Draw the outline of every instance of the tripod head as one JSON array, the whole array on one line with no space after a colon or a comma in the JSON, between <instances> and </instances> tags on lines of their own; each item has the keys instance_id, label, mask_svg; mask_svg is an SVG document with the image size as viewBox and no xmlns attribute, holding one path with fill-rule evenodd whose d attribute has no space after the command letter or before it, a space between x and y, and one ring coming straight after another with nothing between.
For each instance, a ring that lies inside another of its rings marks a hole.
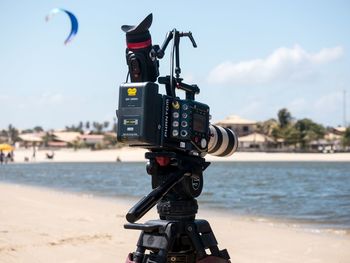
<instances>
[{"instance_id":1,"label":"tripod head","mask_svg":"<svg viewBox=\"0 0 350 263\"><path fill-rule=\"evenodd\" d=\"M194 198L199 196L203 187L203 177L202 172L211 164L203 158L195 156L190 156L179 153L159 151L161 152L146 152L145 157L150 160L147 166L147 171L152 177L152 186L153 190L130 209L126 216L128 222L133 223L137 221L159 202L158 211L161 219L193 219L197 211L198 207L196 200Z\"/></svg>"}]
</instances>

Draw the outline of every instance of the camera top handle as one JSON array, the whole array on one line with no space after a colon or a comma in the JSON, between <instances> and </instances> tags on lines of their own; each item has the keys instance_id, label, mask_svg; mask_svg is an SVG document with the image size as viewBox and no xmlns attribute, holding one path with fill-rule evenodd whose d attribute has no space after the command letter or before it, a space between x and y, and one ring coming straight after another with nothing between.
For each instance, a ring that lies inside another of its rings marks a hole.
<instances>
[{"instance_id":1,"label":"camera top handle","mask_svg":"<svg viewBox=\"0 0 350 263\"><path fill-rule=\"evenodd\" d=\"M171 55L171 61L170 76L162 77L158 78L158 83L166 85L166 91L168 96L176 97L175 91L175 87L184 90L186 93L186 99L194 100L194 94L198 94L200 90L197 85L189 85L182 82L183 79L179 77L181 72L180 63L179 46L181 37L188 37L191 41L194 48L198 47L193 37L191 32L180 32L174 29L168 32L164 41L161 48L158 46L154 46L158 58L160 59L164 57L165 51L167 47L171 40L173 40L173 43ZM174 55L175 57L175 79L174 76Z\"/></svg>"}]
</instances>

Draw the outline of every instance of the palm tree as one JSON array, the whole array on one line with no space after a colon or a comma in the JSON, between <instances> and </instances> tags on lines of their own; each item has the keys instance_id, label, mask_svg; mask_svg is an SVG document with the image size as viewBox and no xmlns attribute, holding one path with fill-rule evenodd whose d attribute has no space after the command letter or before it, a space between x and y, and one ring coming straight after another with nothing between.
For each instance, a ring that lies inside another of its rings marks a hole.
<instances>
[{"instance_id":1,"label":"palm tree","mask_svg":"<svg viewBox=\"0 0 350 263\"><path fill-rule=\"evenodd\" d=\"M267 121L259 122L257 125L257 131L260 133L264 134L268 136L272 136L273 130L278 127L279 124L278 123L276 119L270 118L272 119L265 120Z\"/></svg>"},{"instance_id":2,"label":"palm tree","mask_svg":"<svg viewBox=\"0 0 350 263\"><path fill-rule=\"evenodd\" d=\"M303 118L305 119L298 120L295 124L295 128L298 132L298 140L300 143L302 148L306 148L307 145L312 141L320 139L324 137L326 130L321 124L318 124L307 118Z\"/></svg>"},{"instance_id":3,"label":"palm tree","mask_svg":"<svg viewBox=\"0 0 350 263\"><path fill-rule=\"evenodd\" d=\"M101 124L97 122L93 122L93 126L96 132L96 134L101 134L103 129L103 124Z\"/></svg>"},{"instance_id":4,"label":"palm tree","mask_svg":"<svg viewBox=\"0 0 350 263\"><path fill-rule=\"evenodd\" d=\"M108 128L110 123L108 122L110 121L104 121L103 124L103 128L106 129Z\"/></svg>"},{"instance_id":5,"label":"palm tree","mask_svg":"<svg viewBox=\"0 0 350 263\"><path fill-rule=\"evenodd\" d=\"M19 133L17 129L13 126L10 124L8 127L8 139L10 143L14 143L19 140Z\"/></svg>"},{"instance_id":6,"label":"palm tree","mask_svg":"<svg viewBox=\"0 0 350 263\"><path fill-rule=\"evenodd\" d=\"M292 120L292 116L290 112L286 108L282 108L282 109L278 111L278 118L279 124L282 129L286 127L290 124Z\"/></svg>"}]
</instances>

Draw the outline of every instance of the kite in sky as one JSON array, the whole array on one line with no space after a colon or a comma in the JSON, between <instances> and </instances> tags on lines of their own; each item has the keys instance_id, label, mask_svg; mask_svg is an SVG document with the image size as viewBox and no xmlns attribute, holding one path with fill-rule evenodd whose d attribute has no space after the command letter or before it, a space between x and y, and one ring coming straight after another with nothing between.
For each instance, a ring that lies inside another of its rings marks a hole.
<instances>
[{"instance_id":1,"label":"kite in sky","mask_svg":"<svg viewBox=\"0 0 350 263\"><path fill-rule=\"evenodd\" d=\"M71 30L69 35L65 41L64 42L66 45L73 40L73 39L77 33L78 29L78 21L74 14L64 9L60 8L55 8L50 11L50 13L46 16L45 20L48 22L52 17L58 13L62 12L67 14L69 16L71 23Z\"/></svg>"}]
</instances>

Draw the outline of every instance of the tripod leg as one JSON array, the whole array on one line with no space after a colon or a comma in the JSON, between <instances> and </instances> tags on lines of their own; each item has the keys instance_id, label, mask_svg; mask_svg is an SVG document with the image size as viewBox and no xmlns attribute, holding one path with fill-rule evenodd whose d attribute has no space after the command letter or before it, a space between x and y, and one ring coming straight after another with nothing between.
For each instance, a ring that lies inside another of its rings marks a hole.
<instances>
[{"instance_id":1,"label":"tripod leg","mask_svg":"<svg viewBox=\"0 0 350 263\"><path fill-rule=\"evenodd\" d=\"M229 262L229 255L226 249L222 250L219 250L217 241L213 232L209 224L206 220L195 220L194 223L189 224L186 230L188 235L191 239L194 245L197 252L197 258L198 262L202 262L202 259L206 263L210 263L213 259L216 262ZM205 248L210 250L211 255L207 255Z\"/></svg>"}]
</instances>

